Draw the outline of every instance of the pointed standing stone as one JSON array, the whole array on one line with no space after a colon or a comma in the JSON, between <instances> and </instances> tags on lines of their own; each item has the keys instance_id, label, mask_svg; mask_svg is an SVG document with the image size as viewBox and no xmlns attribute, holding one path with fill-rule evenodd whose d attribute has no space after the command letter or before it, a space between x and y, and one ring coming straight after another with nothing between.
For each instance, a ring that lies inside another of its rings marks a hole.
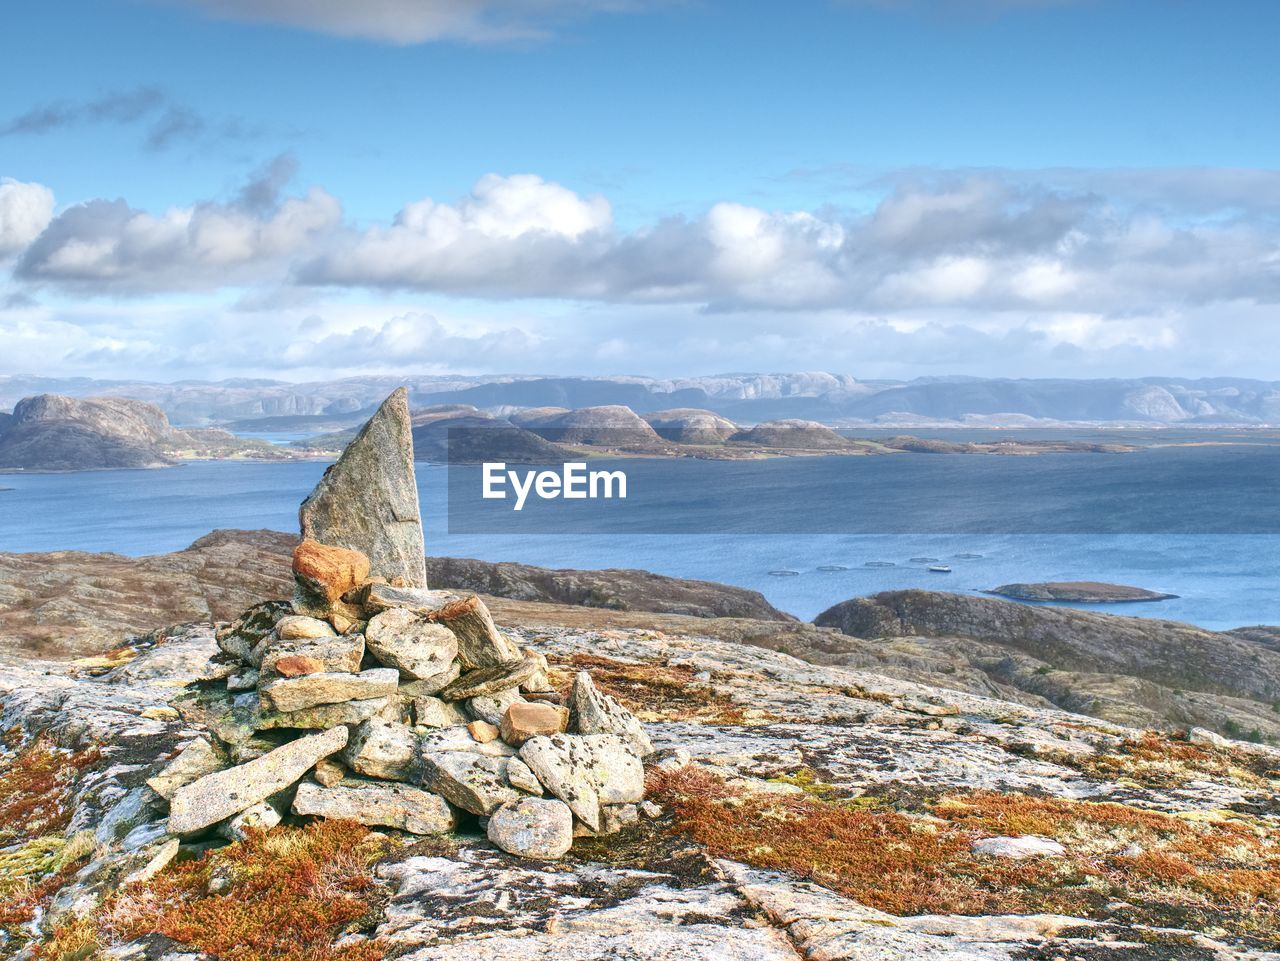
<instances>
[{"instance_id":1,"label":"pointed standing stone","mask_svg":"<svg viewBox=\"0 0 1280 961\"><path fill-rule=\"evenodd\" d=\"M414 469L412 434L407 391L403 386L392 393L355 437L299 508L301 535L327 545L359 551L370 559L370 574L392 582L401 577L406 587L427 587L424 542Z\"/></svg>"}]
</instances>

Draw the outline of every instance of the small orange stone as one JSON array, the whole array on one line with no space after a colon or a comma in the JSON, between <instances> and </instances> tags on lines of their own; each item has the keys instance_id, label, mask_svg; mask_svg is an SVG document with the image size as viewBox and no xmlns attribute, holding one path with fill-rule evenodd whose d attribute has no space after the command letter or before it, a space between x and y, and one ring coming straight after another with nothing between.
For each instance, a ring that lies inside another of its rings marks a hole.
<instances>
[{"instance_id":1,"label":"small orange stone","mask_svg":"<svg viewBox=\"0 0 1280 961\"><path fill-rule=\"evenodd\" d=\"M301 655L287 655L277 659L274 663L273 667L276 673L284 677L295 677L324 672L325 665L317 659Z\"/></svg>"},{"instance_id":2,"label":"small orange stone","mask_svg":"<svg viewBox=\"0 0 1280 961\"><path fill-rule=\"evenodd\" d=\"M475 741L482 743L488 743L498 738L499 734L499 729L495 726L483 720L476 720L468 724L467 729Z\"/></svg>"},{"instance_id":3,"label":"small orange stone","mask_svg":"<svg viewBox=\"0 0 1280 961\"><path fill-rule=\"evenodd\" d=\"M292 568L296 578L308 589L323 596L330 603L339 599L342 594L359 584L369 576L370 560L360 551L326 545L311 539L304 539L294 551Z\"/></svg>"},{"instance_id":4,"label":"small orange stone","mask_svg":"<svg viewBox=\"0 0 1280 961\"><path fill-rule=\"evenodd\" d=\"M556 734L564 731L567 727L568 715L567 709L552 704L544 703L517 702L509 705L502 718L500 732L504 741L513 746L518 746L535 736Z\"/></svg>"}]
</instances>

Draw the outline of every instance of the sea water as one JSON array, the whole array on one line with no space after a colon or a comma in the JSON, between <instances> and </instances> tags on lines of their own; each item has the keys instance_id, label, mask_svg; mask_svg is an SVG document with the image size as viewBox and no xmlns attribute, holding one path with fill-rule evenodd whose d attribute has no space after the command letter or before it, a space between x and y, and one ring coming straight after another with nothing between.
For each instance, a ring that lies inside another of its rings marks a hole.
<instances>
[{"instance_id":1,"label":"sea water","mask_svg":"<svg viewBox=\"0 0 1280 961\"><path fill-rule=\"evenodd\" d=\"M573 568L627 567L727 583L760 591L776 606L806 620L837 601L885 590L919 588L975 593L1009 582L1092 580L1129 584L1179 596L1162 602L1099 606L1095 609L1183 620L1218 629L1280 621L1280 530L1277 518L1280 447L1180 447L1118 455L1076 454L1009 458L974 455L800 458L741 463L691 460L608 461L629 470L632 490L656 489L658 495L633 497L622 514L574 523L570 514L516 528L464 505L447 510L449 478L443 466L418 465L429 553ZM328 466L323 461L265 462L193 462L163 470L0 475L0 523L0 551L85 550L141 555L177 551L214 528L297 530L296 507ZM903 523L869 509L895 500L901 504L960 504L955 509L916 512ZM962 494L994 492L968 507ZM1039 494L1012 500L1029 483ZM951 567L949 574L929 571L933 563Z\"/></svg>"}]
</instances>

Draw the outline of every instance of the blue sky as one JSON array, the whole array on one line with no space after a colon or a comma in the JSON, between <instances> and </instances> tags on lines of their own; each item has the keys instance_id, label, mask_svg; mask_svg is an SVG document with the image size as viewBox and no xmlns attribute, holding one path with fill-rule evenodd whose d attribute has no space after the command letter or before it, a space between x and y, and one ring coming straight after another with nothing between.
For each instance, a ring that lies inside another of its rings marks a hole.
<instances>
[{"instance_id":1,"label":"blue sky","mask_svg":"<svg viewBox=\"0 0 1280 961\"><path fill-rule=\"evenodd\" d=\"M101 0L10 5L0 47L0 335L14 346L0 373L307 378L386 369L684 375L731 369L833 369L858 376L1235 374L1273 378L1280 290L1280 73L1273 68L1280 9L1274 3L1128 2L1101 0L816 0L793 3L611 0L315 0Z\"/></svg>"}]
</instances>

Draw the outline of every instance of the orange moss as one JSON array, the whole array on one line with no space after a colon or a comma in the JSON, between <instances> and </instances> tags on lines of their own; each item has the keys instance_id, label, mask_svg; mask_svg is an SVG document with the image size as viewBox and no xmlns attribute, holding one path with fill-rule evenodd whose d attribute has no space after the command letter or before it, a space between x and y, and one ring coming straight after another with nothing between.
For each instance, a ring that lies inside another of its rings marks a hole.
<instances>
[{"instance_id":1,"label":"orange moss","mask_svg":"<svg viewBox=\"0 0 1280 961\"><path fill-rule=\"evenodd\" d=\"M717 777L695 768L671 772L653 772L647 788L672 808L675 829L690 835L712 853L812 880L877 909L901 915L932 912L979 913L999 909L995 892L983 890L958 867L978 867L968 855L971 839L969 833L891 810L874 811L841 802L829 802L802 795L736 794ZM1046 873L1043 864L1028 867L1038 876Z\"/></svg>"},{"instance_id":2,"label":"orange moss","mask_svg":"<svg viewBox=\"0 0 1280 961\"><path fill-rule=\"evenodd\" d=\"M391 841L353 822L325 820L300 829L286 828L253 833L247 840L210 853L201 859L174 865L148 882L118 891L93 915L90 940L97 945L123 943L149 933L160 933L183 945L227 961L381 961L386 949L373 941L338 949L332 942L345 931L363 927L359 922L378 909L382 893L369 868L385 852ZM85 945L86 930L74 924L37 949L32 961L63 961L69 945ZM210 881L216 876L229 882L222 893L209 893Z\"/></svg>"},{"instance_id":3,"label":"orange moss","mask_svg":"<svg viewBox=\"0 0 1280 961\"><path fill-rule=\"evenodd\" d=\"M985 914L1050 912L1104 918L1109 900L1129 901L1142 921L1160 926L1220 927L1235 934L1275 938L1280 932L1275 910L1280 904L1280 840L1270 831L1246 822L1182 818L1112 803L1093 803L984 791L951 792L914 813L810 795L744 794L703 769L650 773L648 790L672 809L674 830L691 837L712 853L809 879L876 908L898 914L929 913ZM974 855L971 843L984 836L1038 834L1062 841L1066 857L1014 860Z\"/></svg>"},{"instance_id":4,"label":"orange moss","mask_svg":"<svg viewBox=\"0 0 1280 961\"><path fill-rule=\"evenodd\" d=\"M23 887L0 899L0 930L13 934L12 930L27 925L35 919L62 887L68 884L87 860L87 856L66 865L35 883Z\"/></svg>"},{"instance_id":5,"label":"orange moss","mask_svg":"<svg viewBox=\"0 0 1280 961\"><path fill-rule=\"evenodd\" d=\"M102 757L96 748L74 753L62 751L43 741L36 741L9 759L0 761L0 844L12 844L61 830L67 826L71 813L69 806L70 795L81 772Z\"/></svg>"},{"instance_id":6,"label":"orange moss","mask_svg":"<svg viewBox=\"0 0 1280 961\"><path fill-rule=\"evenodd\" d=\"M312 961L329 958L356 961L381 957L381 951L372 947L340 951L330 946L337 933L369 912L370 895L376 887L368 866L385 852L386 839L353 822L325 821L307 827L259 834L185 867L160 875L143 891L115 904L110 920L125 941L152 930L228 961L243 961L266 956L286 961ZM232 884L224 894L209 895L207 882L215 870L228 872Z\"/></svg>"},{"instance_id":7,"label":"orange moss","mask_svg":"<svg viewBox=\"0 0 1280 961\"><path fill-rule=\"evenodd\" d=\"M1184 739L1154 731L1144 731L1138 736L1125 739L1115 750L1074 762L1075 766L1088 773L1107 779L1126 778L1149 787L1174 787L1193 777L1220 780L1252 787L1266 787L1268 778L1273 778L1280 774L1262 755L1246 755L1205 745L1193 744Z\"/></svg>"},{"instance_id":8,"label":"orange moss","mask_svg":"<svg viewBox=\"0 0 1280 961\"><path fill-rule=\"evenodd\" d=\"M1090 822L1110 828L1126 828L1177 833L1186 828L1186 824L1171 816L1112 803L1081 802L990 791L969 791L946 795L933 805L933 813L951 822L998 835L1034 834L1055 837L1087 818Z\"/></svg>"}]
</instances>

